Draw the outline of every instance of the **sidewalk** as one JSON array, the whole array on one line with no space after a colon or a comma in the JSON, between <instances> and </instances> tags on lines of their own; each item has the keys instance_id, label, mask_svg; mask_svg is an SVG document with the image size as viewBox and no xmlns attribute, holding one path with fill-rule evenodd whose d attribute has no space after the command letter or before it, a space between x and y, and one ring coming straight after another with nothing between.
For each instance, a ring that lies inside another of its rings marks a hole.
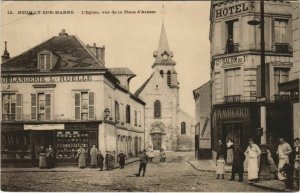
<instances>
[{"instance_id":1,"label":"sidewalk","mask_svg":"<svg viewBox=\"0 0 300 193\"><path fill-rule=\"evenodd\" d=\"M58 166L58 167L47 169L41 169L37 167L21 168L1 168L1 173L10 173L29 172L78 172L84 170L88 171L92 171L99 170L99 168L94 168L86 167L85 169L81 169L77 167L71 166ZM125 160L125 165L126 165L139 161L139 159L137 156L136 158L132 158L127 160ZM121 166L117 163L116 162L114 169L118 168Z\"/></svg>"},{"instance_id":2,"label":"sidewalk","mask_svg":"<svg viewBox=\"0 0 300 193\"><path fill-rule=\"evenodd\" d=\"M195 169L195 170L209 172L215 172L216 170L215 160L196 160L195 158L191 157L190 158L187 162ZM251 185L267 189L273 191L280 192L285 191L285 184L283 181L275 180L270 180L266 181L259 181ZM226 164L225 168L225 172L227 173L231 173L231 166L227 166ZM246 173L248 172L243 172Z\"/></svg>"}]
</instances>

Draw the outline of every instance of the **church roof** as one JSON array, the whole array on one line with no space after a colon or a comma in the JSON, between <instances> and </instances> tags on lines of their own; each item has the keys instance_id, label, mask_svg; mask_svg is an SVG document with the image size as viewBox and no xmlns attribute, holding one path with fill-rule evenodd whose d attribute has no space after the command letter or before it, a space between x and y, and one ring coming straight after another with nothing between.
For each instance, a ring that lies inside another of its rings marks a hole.
<instances>
[{"instance_id":1,"label":"church roof","mask_svg":"<svg viewBox=\"0 0 300 193\"><path fill-rule=\"evenodd\" d=\"M49 71L84 70L91 70L106 69L104 65L98 60L76 36L65 33L53 37L30 49L21 54L6 61L1 64L2 71L15 71L39 72L38 63L38 54L44 51L51 52L57 59L53 65L53 68Z\"/></svg>"},{"instance_id":2,"label":"church roof","mask_svg":"<svg viewBox=\"0 0 300 193\"><path fill-rule=\"evenodd\" d=\"M120 67L116 68L109 68L109 72L110 70L112 74L115 75L127 75L136 76L136 74L135 74L128 68L123 67Z\"/></svg>"},{"instance_id":3,"label":"church roof","mask_svg":"<svg viewBox=\"0 0 300 193\"><path fill-rule=\"evenodd\" d=\"M151 75L144 83L134 94L134 95L138 97L140 94L144 89L147 85L153 76L154 74L153 72Z\"/></svg>"},{"instance_id":4,"label":"church roof","mask_svg":"<svg viewBox=\"0 0 300 193\"><path fill-rule=\"evenodd\" d=\"M170 50L168 42L166 33L164 24L162 24L162 27L159 42L158 46L157 51L154 51L153 55L155 58L155 62L153 66L152 67L157 64L172 64L172 65L176 64L175 61L172 60L173 54L174 53ZM168 55L168 58L166 59L163 58L163 55L166 54Z\"/></svg>"}]
</instances>

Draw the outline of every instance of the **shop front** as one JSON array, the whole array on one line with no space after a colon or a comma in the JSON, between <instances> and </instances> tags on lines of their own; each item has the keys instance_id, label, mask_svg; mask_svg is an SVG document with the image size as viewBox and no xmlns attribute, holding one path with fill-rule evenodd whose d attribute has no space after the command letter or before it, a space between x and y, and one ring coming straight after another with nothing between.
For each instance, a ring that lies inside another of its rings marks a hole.
<instances>
[{"instance_id":1,"label":"shop front","mask_svg":"<svg viewBox=\"0 0 300 193\"><path fill-rule=\"evenodd\" d=\"M239 144L243 151L248 146L248 139L252 136L257 144L259 142L259 138L257 134L257 127L258 129L260 124L259 115L259 106L253 103L233 104L214 105L213 116L212 128L214 135L212 136L213 142L213 149L216 150L217 145L220 138L225 145L228 139L232 139L234 143Z\"/></svg>"},{"instance_id":2,"label":"shop front","mask_svg":"<svg viewBox=\"0 0 300 193\"><path fill-rule=\"evenodd\" d=\"M100 122L90 122L84 123L79 123L46 124L23 124L1 123L2 130L1 133L2 140L1 141L1 162L2 166L18 166L23 167L38 166L38 157L37 153L43 145L46 149L50 144L55 150L56 165L77 165L77 151L81 145L85 148L87 163L89 163L90 158L90 154L88 153L93 145L98 146L98 129Z\"/></svg>"}]
</instances>

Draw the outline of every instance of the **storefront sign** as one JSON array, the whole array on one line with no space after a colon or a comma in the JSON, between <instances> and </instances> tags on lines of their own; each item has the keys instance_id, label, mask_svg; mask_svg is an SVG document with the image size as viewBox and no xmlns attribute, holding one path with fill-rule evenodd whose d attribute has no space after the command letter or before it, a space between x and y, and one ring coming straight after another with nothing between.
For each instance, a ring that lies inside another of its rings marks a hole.
<instances>
[{"instance_id":1,"label":"storefront sign","mask_svg":"<svg viewBox=\"0 0 300 193\"><path fill-rule=\"evenodd\" d=\"M1 123L1 129L2 133L4 131L18 131L23 130L23 124L7 123Z\"/></svg>"},{"instance_id":2,"label":"storefront sign","mask_svg":"<svg viewBox=\"0 0 300 193\"><path fill-rule=\"evenodd\" d=\"M231 108L221 109L217 109L215 113L216 113L216 118L218 119L235 118L245 118L249 116L249 109L244 107L229 107Z\"/></svg>"},{"instance_id":3,"label":"storefront sign","mask_svg":"<svg viewBox=\"0 0 300 193\"><path fill-rule=\"evenodd\" d=\"M242 55L238 56L235 56L223 58L217 59L215 59L215 65L217 66L222 65L220 66L229 65L243 64L247 62L248 58L248 56L246 55Z\"/></svg>"},{"instance_id":4,"label":"storefront sign","mask_svg":"<svg viewBox=\"0 0 300 193\"><path fill-rule=\"evenodd\" d=\"M85 82L92 81L92 76L90 75L64 75L62 76L29 76L11 77L2 77L2 83L46 83L65 82Z\"/></svg>"},{"instance_id":5,"label":"storefront sign","mask_svg":"<svg viewBox=\"0 0 300 193\"><path fill-rule=\"evenodd\" d=\"M209 118L207 117L201 117L200 120L200 127L202 127L200 133L200 149L210 149L211 147L211 127L209 122Z\"/></svg>"},{"instance_id":6,"label":"storefront sign","mask_svg":"<svg viewBox=\"0 0 300 193\"><path fill-rule=\"evenodd\" d=\"M98 129L99 125L99 123L66 123L65 125L65 129L68 130L93 130Z\"/></svg>"},{"instance_id":7,"label":"storefront sign","mask_svg":"<svg viewBox=\"0 0 300 193\"><path fill-rule=\"evenodd\" d=\"M216 9L215 12L215 18L217 18L229 16L234 15L238 13L244 12L249 10L248 4L245 1L245 3L233 5L224 7L220 9Z\"/></svg>"},{"instance_id":8,"label":"storefront sign","mask_svg":"<svg viewBox=\"0 0 300 193\"><path fill-rule=\"evenodd\" d=\"M24 126L24 130L64 130L64 124L43 124L29 125L25 124Z\"/></svg>"}]
</instances>

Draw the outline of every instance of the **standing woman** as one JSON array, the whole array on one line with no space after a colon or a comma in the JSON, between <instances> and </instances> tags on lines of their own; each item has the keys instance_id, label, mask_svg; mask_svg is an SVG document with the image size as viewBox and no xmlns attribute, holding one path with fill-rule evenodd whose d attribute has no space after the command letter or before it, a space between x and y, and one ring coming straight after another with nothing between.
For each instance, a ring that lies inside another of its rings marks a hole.
<instances>
[{"instance_id":1,"label":"standing woman","mask_svg":"<svg viewBox=\"0 0 300 193\"><path fill-rule=\"evenodd\" d=\"M98 151L96 147L95 146L94 144L90 151L91 159L91 167L93 168L97 166L97 157Z\"/></svg>"},{"instance_id":2,"label":"standing woman","mask_svg":"<svg viewBox=\"0 0 300 193\"><path fill-rule=\"evenodd\" d=\"M148 150L147 154L149 158L149 162L153 162L152 161L154 157L153 147L151 145L148 147Z\"/></svg>"},{"instance_id":3,"label":"standing woman","mask_svg":"<svg viewBox=\"0 0 300 193\"><path fill-rule=\"evenodd\" d=\"M229 165L231 165L233 161L233 149L234 145L231 138L229 138L227 144L226 143L227 149L227 156L226 163Z\"/></svg>"},{"instance_id":4,"label":"standing woman","mask_svg":"<svg viewBox=\"0 0 300 193\"><path fill-rule=\"evenodd\" d=\"M118 156L118 160L120 167L120 169L124 169L125 161L125 156L123 152L121 150Z\"/></svg>"},{"instance_id":5,"label":"standing woman","mask_svg":"<svg viewBox=\"0 0 300 193\"><path fill-rule=\"evenodd\" d=\"M253 183L251 182L256 181L258 180L258 176L259 166L258 164L260 159L261 151L259 147L254 143L252 138L250 138L249 141L249 145L244 153L248 160L248 183Z\"/></svg>"},{"instance_id":6,"label":"standing woman","mask_svg":"<svg viewBox=\"0 0 300 193\"><path fill-rule=\"evenodd\" d=\"M100 169L100 171L103 171L103 164L104 158L99 149L97 156L97 159L98 165Z\"/></svg>"},{"instance_id":7,"label":"standing woman","mask_svg":"<svg viewBox=\"0 0 300 193\"><path fill-rule=\"evenodd\" d=\"M47 167L46 156L46 151L44 147L45 146L41 146L41 148L38 152L39 162L39 168L40 168L42 169Z\"/></svg>"},{"instance_id":8,"label":"standing woman","mask_svg":"<svg viewBox=\"0 0 300 193\"><path fill-rule=\"evenodd\" d=\"M78 150L78 153L76 157L78 157L78 167L81 168L85 168L86 166L85 154L85 150L82 146L82 144Z\"/></svg>"},{"instance_id":9,"label":"standing woman","mask_svg":"<svg viewBox=\"0 0 300 193\"><path fill-rule=\"evenodd\" d=\"M166 158L166 155L164 150L163 147L160 151L160 158L161 156L160 160L161 162L165 162Z\"/></svg>"}]
</instances>

